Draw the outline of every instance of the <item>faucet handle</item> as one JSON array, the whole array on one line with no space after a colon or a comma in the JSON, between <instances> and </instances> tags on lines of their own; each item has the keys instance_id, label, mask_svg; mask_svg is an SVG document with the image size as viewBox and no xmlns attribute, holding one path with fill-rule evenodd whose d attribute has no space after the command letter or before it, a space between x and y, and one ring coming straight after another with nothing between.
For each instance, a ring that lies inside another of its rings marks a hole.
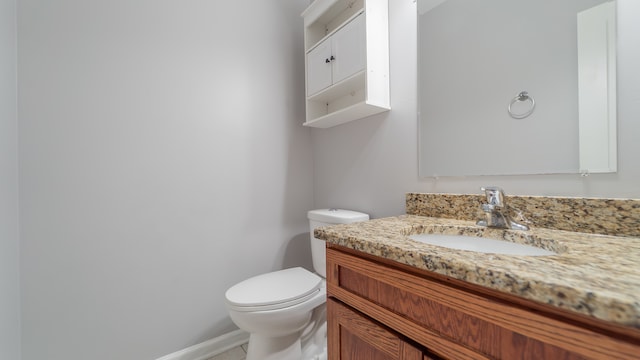
<instances>
[{"instance_id":1,"label":"faucet handle","mask_svg":"<svg viewBox=\"0 0 640 360\"><path fill-rule=\"evenodd\" d=\"M504 206L504 191L500 187L492 186L482 187L481 190L485 192L488 204L496 207L500 207Z\"/></svg>"}]
</instances>

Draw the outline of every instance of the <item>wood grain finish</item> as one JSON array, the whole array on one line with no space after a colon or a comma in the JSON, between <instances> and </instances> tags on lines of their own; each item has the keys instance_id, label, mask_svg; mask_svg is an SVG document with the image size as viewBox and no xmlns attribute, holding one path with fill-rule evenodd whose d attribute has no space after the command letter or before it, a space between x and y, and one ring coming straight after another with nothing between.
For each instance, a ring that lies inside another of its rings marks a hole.
<instances>
[{"instance_id":1,"label":"wood grain finish","mask_svg":"<svg viewBox=\"0 0 640 360\"><path fill-rule=\"evenodd\" d=\"M333 319L328 328L329 344L329 359L335 360L424 360L422 351L401 339L397 334L392 332L371 320L359 314L334 299L328 299L327 304L328 318Z\"/></svg>"},{"instance_id":2,"label":"wood grain finish","mask_svg":"<svg viewBox=\"0 0 640 360\"><path fill-rule=\"evenodd\" d=\"M593 324L585 325L560 321L556 316L509 303L502 299L481 294L447 284L425 276L420 276L386 265L338 251L340 247L333 245L327 251L327 269L328 295L363 313L415 341L439 356L450 359L640 359L640 339L618 339L604 329L593 328Z\"/></svg>"}]
</instances>

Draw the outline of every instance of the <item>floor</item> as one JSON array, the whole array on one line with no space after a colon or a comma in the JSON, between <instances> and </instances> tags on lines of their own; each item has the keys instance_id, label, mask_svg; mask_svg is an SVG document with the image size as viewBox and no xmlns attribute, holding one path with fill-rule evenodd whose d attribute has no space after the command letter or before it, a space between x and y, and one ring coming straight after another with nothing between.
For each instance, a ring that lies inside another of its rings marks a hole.
<instances>
[{"instance_id":1,"label":"floor","mask_svg":"<svg viewBox=\"0 0 640 360\"><path fill-rule=\"evenodd\" d=\"M245 360L246 356L247 344L243 344L245 345L242 345L227 351L227 352L217 355L207 360Z\"/></svg>"}]
</instances>

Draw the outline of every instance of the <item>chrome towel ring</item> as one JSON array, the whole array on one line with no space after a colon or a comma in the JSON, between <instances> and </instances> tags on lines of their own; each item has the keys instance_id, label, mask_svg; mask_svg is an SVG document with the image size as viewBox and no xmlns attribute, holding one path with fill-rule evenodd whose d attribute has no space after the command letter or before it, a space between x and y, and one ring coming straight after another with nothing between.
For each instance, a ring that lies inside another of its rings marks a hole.
<instances>
[{"instance_id":1,"label":"chrome towel ring","mask_svg":"<svg viewBox=\"0 0 640 360\"><path fill-rule=\"evenodd\" d=\"M534 110L535 106L535 101L533 97L529 95L527 91L521 91L517 96L513 98L509 104L508 111L511 117L516 119L520 119L525 118L532 114ZM512 110L512 106L521 102L526 102L530 103L528 110L524 112L518 113L514 113Z\"/></svg>"}]
</instances>

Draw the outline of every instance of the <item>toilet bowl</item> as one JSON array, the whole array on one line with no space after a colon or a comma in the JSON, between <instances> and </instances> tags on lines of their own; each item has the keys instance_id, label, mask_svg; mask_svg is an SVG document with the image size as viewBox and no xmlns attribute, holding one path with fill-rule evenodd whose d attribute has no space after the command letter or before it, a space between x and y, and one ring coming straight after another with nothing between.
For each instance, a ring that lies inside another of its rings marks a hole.
<instances>
[{"instance_id":1,"label":"toilet bowl","mask_svg":"<svg viewBox=\"0 0 640 360\"><path fill-rule=\"evenodd\" d=\"M301 267L285 269L256 276L243 281L229 288L225 295L225 302L231 319L239 328L248 332L250 336L246 360L326 360L326 274L325 241L314 238L313 231L315 227L369 220L369 215L353 211L331 209L309 211L311 250L315 274Z\"/></svg>"}]
</instances>

